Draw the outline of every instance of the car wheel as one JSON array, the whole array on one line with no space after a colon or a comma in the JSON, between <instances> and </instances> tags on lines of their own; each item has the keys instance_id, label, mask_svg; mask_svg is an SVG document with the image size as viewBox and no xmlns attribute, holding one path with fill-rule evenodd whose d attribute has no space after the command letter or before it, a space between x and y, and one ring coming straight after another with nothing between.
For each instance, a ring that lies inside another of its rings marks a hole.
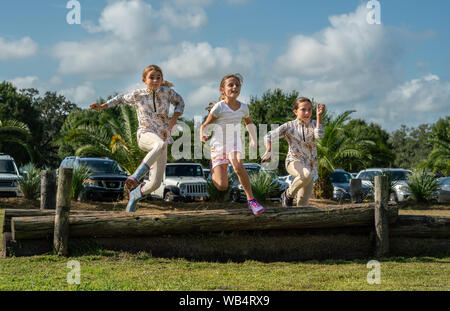
<instances>
[{"instance_id":1,"label":"car wheel","mask_svg":"<svg viewBox=\"0 0 450 311\"><path fill-rule=\"evenodd\" d=\"M168 191L164 196L164 201L169 202L173 201L172 195L173 197L174 193L170 191Z\"/></svg>"},{"instance_id":2,"label":"car wheel","mask_svg":"<svg viewBox=\"0 0 450 311\"><path fill-rule=\"evenodd\" d=\"M233 193L232 191L231 197L232 201L237 203L240 202L240 196L238 192L234 191Z\"/></svg>"}]
</instances>

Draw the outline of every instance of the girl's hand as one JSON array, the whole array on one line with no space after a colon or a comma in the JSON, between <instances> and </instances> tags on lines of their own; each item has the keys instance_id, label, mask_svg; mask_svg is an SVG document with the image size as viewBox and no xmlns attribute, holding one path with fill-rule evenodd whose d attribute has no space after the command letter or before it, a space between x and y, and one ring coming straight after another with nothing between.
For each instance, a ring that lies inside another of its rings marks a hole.
<instances>
[{"instance_id":1,"label":"girl's hand","mask_svg":"<svg viewBox=\"0 0 450 311\"><path fill-rule=\"evenodd\" d=\"M91 104L90 105L90 109L94 110L98 110L96 111L101 110L107 108L107 104L106 103L101 105L100 105L97 103L93 103Z\"/></svg>"},{"instance_id":2,"label":"girl's hand","mask_svg":"<svg viewBox=\"0 0 450 311\"><path fill-rule=\"evenodd\" d=\"M207 143L205 142L208 141L211 137L210 135L206 135L204 134L204 130L202 127L200 130L200 139L203 143Z\"/></svg>"},{"instance_id":3,"label":"girl's hand","mask_svg":"<svg viewBox=\"0 0 450 311\"><path fill-rule=\"evenodd\" d=\"M270 151L266 151L264 155L262 156L261 157L261 162L268 162L270 161L272 156L272 152Z\"/></svg>"},{"instance_id":4,"label":"girl's hand","mask_svg":"<svg viewBox=\"0 0 450 311\"><path fill-rule=\"evenodd\" d=\"M320 116L324 113L325 109L325 105L323 104L318 104L317 107L317 112L316 110L317 116Z\"/></svg>"},{"instance_id":5,"label":"girl's hand","mask_svg":"<svg viewBox=\"0 0 450 311\"><path fill-rule=\"evenodd\" d=\"M252 148L257 148L257 142L255 140L251 139L250 142L249 147Z\"/></svg>"}]
</instances>

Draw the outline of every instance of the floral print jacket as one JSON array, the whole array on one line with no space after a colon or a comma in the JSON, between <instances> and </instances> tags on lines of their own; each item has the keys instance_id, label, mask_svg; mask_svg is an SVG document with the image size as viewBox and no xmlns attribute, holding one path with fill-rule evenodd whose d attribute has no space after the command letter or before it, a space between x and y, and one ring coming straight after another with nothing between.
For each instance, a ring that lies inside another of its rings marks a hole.
<instances>
[{"instance_id":1,"label":"floral print jacket","mask_svg":"<svg viewBox=\"0 0 450 311\"><path fill-rule=\"evenodd\" d=\"M142 133L149 132L156 134L164 141L170 144L174 142L168 130L169 118L168 116L170 104L174 104L174 112L184 113L184 103L183 98L170 87L162 86L156 91L149 90L146 88L135 90L127 94L117 96L107 101L108 108L124 103L135 107L139 123L139 127L137 132L138 140Z\"/></svg>"},{"instance_id":2,"label":"floral print jacket","mask_svg":"<svg viewBox=\"0 0 450 311\"><path fill-rule=\"evenodd\" d=\"M316 126L316 120L311 120L306 122L296 119L283 124L279 127L269 132L265 135L264 140L266 142L281 138L285 138L288 142L289 148L285 163L286 167L293 161L300 161L302 165L310 170L312 176L316 176L318 172L317 168L318 166L317 150L315 141L324 137L324 130L323 125Z\"/></svg>"}]
</instances>

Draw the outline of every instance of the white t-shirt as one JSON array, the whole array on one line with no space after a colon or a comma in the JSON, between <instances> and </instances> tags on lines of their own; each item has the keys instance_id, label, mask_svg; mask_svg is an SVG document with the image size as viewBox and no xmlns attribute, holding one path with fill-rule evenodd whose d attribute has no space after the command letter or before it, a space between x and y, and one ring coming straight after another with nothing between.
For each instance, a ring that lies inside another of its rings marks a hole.
<instances>
[{"instance_id":1,"label":"white t-shirt","mask_svg":"<svg viewBox=\"0 0 450 311\"><path fill-rule=\"evenodd\" d=\"M240 107L235 111L228 106L224 100L214 105L210 112L216 119L214 122L214 130L210 145L215 146L225 145L230 148L234 145L240 146L242 145L241 138L241 134L242 118L249 118L249 106L239 101Z\"/></svg>"}]
</instances>

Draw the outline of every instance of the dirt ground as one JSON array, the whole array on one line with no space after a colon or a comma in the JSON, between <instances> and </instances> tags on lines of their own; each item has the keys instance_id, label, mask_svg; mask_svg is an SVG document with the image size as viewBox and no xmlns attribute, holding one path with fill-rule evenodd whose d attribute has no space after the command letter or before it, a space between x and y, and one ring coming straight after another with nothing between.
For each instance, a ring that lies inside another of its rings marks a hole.
<instances>
[{"instance_id":1,"label":"dirt ground","mask_svg":"<svg viewBox=\"0 0 450 311\"><path fill-rule=\"evenodd\" d=\"M166 212L171 211L196 210L224 209L247 208L247 203L221 202L206 202L202 201L192 202L165 202L161 200L151 199L153 200L145 200L138 203L138 211ZM124 211L128 202L124 200L116 202L95 201L91 202L81 202L72 200L71 205L71 209L76 210L105 211ZM29 200L22 198L12 197L14 198L0 198L0 208L15 208L28 209L26 208L37 209L40 207L40 200ZM410 210L441 210L450 211L450 204L420 204L413 202L404 202L399 205L399 209ZM322 199L310 199L310 206L317 207L322 207L332 205L338 205L339 203L335 201ZM279 201L265 203L264 206L271 207L282 207Z\"/></svg>"}]
</instances>

